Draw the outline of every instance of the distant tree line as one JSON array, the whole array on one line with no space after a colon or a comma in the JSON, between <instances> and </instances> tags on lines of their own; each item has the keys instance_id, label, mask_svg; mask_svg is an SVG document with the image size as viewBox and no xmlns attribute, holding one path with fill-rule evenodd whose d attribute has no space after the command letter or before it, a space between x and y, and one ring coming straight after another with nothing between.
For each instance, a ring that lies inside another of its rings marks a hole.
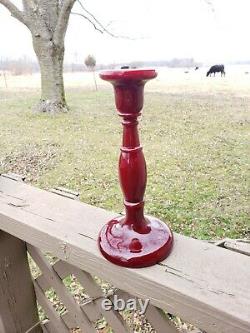
<instances>
[{"instance_id":1,"label":"distant tree line","mask_svg":"<svg viewBox=\"0 0 250 333\"><path fill-rule=\"evenodd\" d=\"M95 70L110 69L119 68L125 64L131 67L170 67L174 68L179 67L188 68L202 65L196 61L192 58L174 58L170 60L148 61L134 61L126 63L119 63L99 64L95 64ZM5 71L14 75L25 75L34 73L39 72L39 66L37 61L25 56L16 59L0 58L0 71ZM86 59L82 59L82 63L64 63L64 72L75 72L86 71L88 70L84 63Z\"/></svg>"},{"instance_id":2,"label":"distant tree line","mask_svg":"<svg viewBox=\"0 0 250 333\"><path fill-rule=\"evenodd\" d=\"M250 64L250 60L243 60L241 61L233 61L228 64L232 65L249 65Z\"/></svg>"},{"instance_id":3,"label":"distant tree line","mask_svg":"<svg viewBox=\"0 0 250 333\"><path fill-rule=\"evenodd\" d=\"M17 59L1 58L0 61L0 71L4 71L12 74L13 75L26 75L31 74L35 72L39 72L39 67L38 62L34 61L29 58L25 56L24 56Z\"/></svg>"},{"instance_id":4,"label":"distant tree line","mask_svg":"<svg viewBox=\"0 0 250 333\"><path fill-rule=\"evenodd\" d=\"M191 58L174 58L170 60L145 61L135 61L129 62L125 64L133 68L134 67L161 67L180 68L189 68L203 65L199 62L195 61L195 59ZM124 65L124 63L111 63L106 65L98 64L96 65L96 69L117 68L118 68Z\"/></svg>"},{"instance_id":5,"label":"distant tree line","mask_svg":"<svg viewBox=\"0 0 250 333\"><path fill-rule=\"evenodd\" d=\"M35 73L39 73L40 71L39 65L37 61L30 58L26 56L24 56L16 59L4 58L0 58L0 71L10 73L8 74L15 75L27 75ZM84 60L82 64L76 63L65 63L64 66L64 72L78 72L87 70L85 66L84 65Z\"/></svg>"}]
</instances>

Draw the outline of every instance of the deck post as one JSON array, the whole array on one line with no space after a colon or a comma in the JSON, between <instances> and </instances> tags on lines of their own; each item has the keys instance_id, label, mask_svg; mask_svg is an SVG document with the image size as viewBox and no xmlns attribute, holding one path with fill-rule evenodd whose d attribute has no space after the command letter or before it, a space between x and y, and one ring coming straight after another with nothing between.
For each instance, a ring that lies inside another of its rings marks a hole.
<instances>
[{"instance_id":1,"label":"deck post","mask_svg":"<svg viewBox=\"0 0 250 333\"><path fill-rule=\"evenodd\" d=\"M28 332L37 333L41 333L42 329L38 323L39 321L35 294L32 280L29 268L25 243L19 239L10 235L0 230L0 329L1 333L23 333ZM34 326L35 326L31 331L29 330Z\"/></svg>"}]
</instances>

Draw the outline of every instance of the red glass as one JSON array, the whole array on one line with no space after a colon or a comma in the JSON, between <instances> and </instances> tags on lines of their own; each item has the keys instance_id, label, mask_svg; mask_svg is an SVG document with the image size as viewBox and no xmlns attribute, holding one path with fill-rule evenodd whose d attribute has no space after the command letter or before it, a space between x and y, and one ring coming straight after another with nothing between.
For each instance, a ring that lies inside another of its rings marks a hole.
<instances>
[{"instance_id":1,"label":"red glass","mask_svg":"<svg viewBox=\"0 0 250 333\"><path fill-rule=\"evenodd\" d=\"M150 266L165 259L171 251L173 240L172 232L166 224L155 218L144 215L144 196L147 178L146 165L141 145L140 144L137 126L138 122L137 118L141 115L144 97L144 86L147 81L156 77L157 75L156 71L152 69L125 69L127 70L106 71L101 73L100 77L104 80L111 82L114 87L115 95L115 101L118 114L122 117L123 131L123 139L119 163L119 175L120 183L124 196L124 202L126 214L125 217L119 217L110 221L104 226L100 232L98 241L100 250L104 257L115 264L127 267L141 267Z\"/></svg>"}]
</instances>

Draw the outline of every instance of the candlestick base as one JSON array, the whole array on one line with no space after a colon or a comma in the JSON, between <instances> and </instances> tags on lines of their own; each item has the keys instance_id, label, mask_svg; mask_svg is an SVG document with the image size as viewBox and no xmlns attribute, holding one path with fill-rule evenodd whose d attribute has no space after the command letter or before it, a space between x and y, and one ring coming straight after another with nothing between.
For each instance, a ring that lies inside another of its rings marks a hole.
<instances>
[{"instance_id":1,"label":"candlestick base","mask_svg":"<svg viewBox=\"0 0 250 333\"><path fill-rule=\"evenodd\" d=\"M118 265L131 268L137 268L151 266L165 259L169 254L172 248L173 240L173 235L168 226L161 221L153 217L146 217L149 233L139 233L133 230L133 225L123 224L124 217L120 218L117 218L110 221L103 227L99 235L99 246L100 250L106 259L115 264Z\"/></svg>"}]
</instances>

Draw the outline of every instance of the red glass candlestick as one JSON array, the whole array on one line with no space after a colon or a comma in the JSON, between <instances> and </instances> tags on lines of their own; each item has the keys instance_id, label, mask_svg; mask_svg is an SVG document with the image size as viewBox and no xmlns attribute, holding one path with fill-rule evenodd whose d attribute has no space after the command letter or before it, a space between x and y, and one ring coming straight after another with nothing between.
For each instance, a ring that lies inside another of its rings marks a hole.
<instances>
[{"instance_id":1,"label":"red glass candlestick","mask_svg":"<svg viewBox=\"0 0 250 333\"><path fill-rule=\"evenodd\" d=\"M144 216L144 194L146 186L146 165L139 139L137 118L140 116L143 105L144 91L144 86L147 81L156 77L157 73L153 70L133 70L127 69L125 70L107 71L100 74L101 78L112 83L115 91L115 100L118 113L122 118L123 130L123 139L119 164L119 175L121 187L125 198L124 202L126 213L125 217L116 218L108 222L102 229L99 235L99 247L103 255L110 261L118 265L129 267L143 267L152 265L166 258L171 250L173 242L173 236L171 231L168 226L156 218Z\"/></svg>"}]
</instances>

